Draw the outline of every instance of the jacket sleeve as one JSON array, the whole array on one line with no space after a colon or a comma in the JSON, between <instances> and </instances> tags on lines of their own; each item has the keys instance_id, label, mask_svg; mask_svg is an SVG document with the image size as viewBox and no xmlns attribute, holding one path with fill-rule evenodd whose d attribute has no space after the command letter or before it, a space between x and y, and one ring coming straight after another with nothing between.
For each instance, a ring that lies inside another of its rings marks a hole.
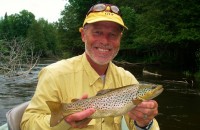
<instances>
[{"instance_id":1,"label":"jacket sleeve","mask_svg":"<svg viewBox=\"0 0 200 130\"><path fill-rule=\"evenodd\" d=\"M21 129L24 130L58 130L63 129L68 130L70 127L70 125L63 120L63 121L56 126L54 127L50 127L50 123L49 125L50 119L50 111L46 103L46 101L54 101L61 102L62 96L62 95L60 92L63 90L60 90L59 83L60 82L56 81L55 76L53 79L52 73L46 69L44 68L39 74L38 84L34 95L29 105L25 111L22 118L21 125Z\"/></svg>"},{"instance_id":2,"label":"jacket sleeve","mask_svg":"<svg viewBox=\"0 0 200 130\"><path fill-rule=\"evenodd\" d=\"M137 130L136 125L135 127L134 122L128 115L127 113L125 116L125 120L127 125L130 130ZM154 118L153 121L153 123L149 130L160 130L157 120Z\"/></svg>"}]
</instances>

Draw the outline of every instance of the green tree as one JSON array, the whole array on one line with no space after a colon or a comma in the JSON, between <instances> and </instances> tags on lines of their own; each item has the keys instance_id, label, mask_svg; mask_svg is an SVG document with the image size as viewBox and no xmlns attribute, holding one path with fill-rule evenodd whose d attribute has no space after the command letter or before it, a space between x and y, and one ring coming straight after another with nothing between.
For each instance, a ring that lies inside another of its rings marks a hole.
<instances>
[{"instance_id":1,"label":"green tree","mask_svg":"<svg viewBox=\"0 0 200 130\"><path fill-rule=\"evenodd\" d=\"M22 10L19 14L15 14L8 17L10 17L11 26L13 34L13 37L19 36L26 37L27 33L27 31L31 25L35 20L35 18L34 14L31 14L33 13L26 11L28 10Z\"/></svg>"},{"instance_id":2,"label":"green tree","mask_svg":"<svg viewBox=\"0 0 200 130\"><path fill-rule=\"evenodd\" d=\"M36 22L32 23L28 30L28 34L27 37L33 44L35 48L34 47L34 52L40 52L42 55L43 57L46 53L47 49L47 42L45 40L45 36L43 32L43 28L41 24L39 22L35 21Z\"/></svg>"},{"instance_id":3,"label":"green tree","mask_svg":"<svg viewBox=\"0 0 200 130\"><path fill-rule=\"evenodd\" d=\"M57 30L56 25L52 23L48 23L48 21L47 21L42 18L43 19L39 19L38 22L41 26L43 31L44 37L44 39L46 43L47 49L45 53L49 55L55 55L57 52Z\"/></svg>"},{"instance_id":4,"label":"green tree","mask_svg":"<svg viewBox=\"0 0 200 130\"><path fill-rule=\"evenodd\" d=\"M129 49L134 44L133 41L135 29L135 24L136 18L135 11L134 9L127 6L123 6L120 8L122 12L122 16L125 24L128 28L128 30L125 29L123 33L123 35L121 43L121 49Z\"/></svg>"},{"instance_id":5,"label":"green tree","mask_svg":"<svg viewBox=\"0 0 200 130\"><path fill-rule=\"evenodd\" d=\"M48 23L48 21L47 21L42 18L37 21L36 21L32 24L31 25L28 30L28 36L27 36L30 40L30 41L34 43L35 48L34 52L41 52L42 54L42 56L50 56L55 55L58 48L57 47L57 32L56 25L54 24Z\"/></svg>"},{"instance_id":6,"label":"green tree","mask_svg":"<svg viewBox=\"0 0 200 130\"><path fill-rule=\"evenodd\" d=\"M0 25L1 23L0 27L1 31L0 29L0 34L1 34L0 38L1 38L5 37L3 38L11 39L15 37L26 37L28 28L29 28L34 21L35 21L35 17L33 13L26 11L28 10L23 10L18 14L13 14L9 16L8 17L6 13L3 20L2 18Z\"/></svg>"},{"instance_id":7,"label":"green tree","mask_svg":"<svg viewBox=\"0 0 200 130\"><path fill-rule=\"evenodd\" d=\"M5 13L4 19L1 19L0 22L0 39L2 39L9 38L9 37L11 34L11 30L9 21L7 13Z\"/></svg>"}]
</instances>

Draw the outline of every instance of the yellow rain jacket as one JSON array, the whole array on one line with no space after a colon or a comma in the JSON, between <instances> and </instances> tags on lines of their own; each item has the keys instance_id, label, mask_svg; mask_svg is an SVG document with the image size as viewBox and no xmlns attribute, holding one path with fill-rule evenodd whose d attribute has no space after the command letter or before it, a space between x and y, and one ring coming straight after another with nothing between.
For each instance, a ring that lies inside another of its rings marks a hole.
<instances>
[{"instance_id":1,"label":"yellow rain jacket","mask_svg":"<svg viewBox=\"0 0 200 130\"><path fill-rule=\"evenodd\" d=\"M96 95L97 92L102 89L107 89L116 88L127 85L132 84L137 84L138 82L133 75L129 72L120 67L118 67L111 62L109 64L106 74L104 83L102 79L90 65L86 57L85 53L81 55L74 57L70 59L62 60L56 63L50 65L42 69L42 70L39 74L38 84L34 95L32 99L23 116L21 123L21 129L24 130L76 130L75 128L71 128L71 126L63 120L63 121L56 126L51 128L49 125L50 119L50 111L45 101L53 101L65 103L70 103L72 99L82 97L83 94L88 94L89 97ZM87 128L81 129L82 130L121 130L121 121L122 117L108 117L101 119L94 119L89 123ZM126 116L127 124L130 130L135 128L134 124L132 120ZM150 129L155 130L159 129L158 123L154 119L152 128Z\"/></svg>"}]
</instances>

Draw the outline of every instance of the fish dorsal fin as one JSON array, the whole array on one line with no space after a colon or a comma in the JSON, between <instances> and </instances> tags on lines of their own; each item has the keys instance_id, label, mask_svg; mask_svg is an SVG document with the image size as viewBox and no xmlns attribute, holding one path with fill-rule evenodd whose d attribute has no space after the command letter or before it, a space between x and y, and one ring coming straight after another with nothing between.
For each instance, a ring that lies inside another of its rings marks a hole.
<instances>
[{"instance_id":1,"label":"fish dorsal fin","mask_svg":"<svg viewBox=\"0 0 200 130\"><path fill-rule=\"evenodd\" d=\"M135 84L130 84L132 85L123 86L118 88L106 89L98 91L96 95L97 96L103 95L109 92L111 92L117 90L122 89L126 87L128 87L133 85Z\"/></svg>"},{"instance_id":2,"label":"fish dorsal fin","mask_svg":"<svg viewBox=\"0 0 200 130\"><path fill-rule=\"evenodd\" d=\"M106 90L101 90L97 92L96 96L104 95L105 94L114 90L116 89L104 89Z\"/></svg>"},{"instance_id":3,"label":"fish dorsal fin","mask_svg":"<svg viewBox=\"0 0 200 130\"><path fill-rule=\"evenodd\" d=\"M79 99L75 98L71 100L71 102L75 102L79 100L81 99Z\"/></svg>"}]
</instances>

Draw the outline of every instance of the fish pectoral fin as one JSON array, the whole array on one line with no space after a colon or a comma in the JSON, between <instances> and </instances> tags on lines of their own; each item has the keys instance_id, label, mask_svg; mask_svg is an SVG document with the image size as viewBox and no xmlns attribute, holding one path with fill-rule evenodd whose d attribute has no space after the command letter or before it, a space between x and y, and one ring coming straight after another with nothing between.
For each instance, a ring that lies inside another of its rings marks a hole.
<instances>
[{"instance_id":1,"label":"fish pectoral fin","mask_svg":"<svg viewBox=\"0 0 200 130\"><path fill-rule=\"evenodd\" d=\"M103 89L105 90L101 90L97 92L96 96L98 96L103 95L114 90L115 89Z\"/></svg>"},{"instance_id":2,"label":"fish pectoral fin","mask_svg":"<svg viewBox=\"0 0 200 130\"><path fill-rule=\"evenodd\" d=\"M138 98L132 100L133 104L136 105L137 105L144 101L144 99L138 97Z\"/></svg>"},{"instance_id":3,"label":"fish pectoral fin","mask_svg":"<svg viewBox=\"0 0 200 130\"><path fill-rule=\"evenodd\" d=\"M81 100L79 99L75 98L71 100L71 102L75 102Z\"/></svg>"}]
</instances>

